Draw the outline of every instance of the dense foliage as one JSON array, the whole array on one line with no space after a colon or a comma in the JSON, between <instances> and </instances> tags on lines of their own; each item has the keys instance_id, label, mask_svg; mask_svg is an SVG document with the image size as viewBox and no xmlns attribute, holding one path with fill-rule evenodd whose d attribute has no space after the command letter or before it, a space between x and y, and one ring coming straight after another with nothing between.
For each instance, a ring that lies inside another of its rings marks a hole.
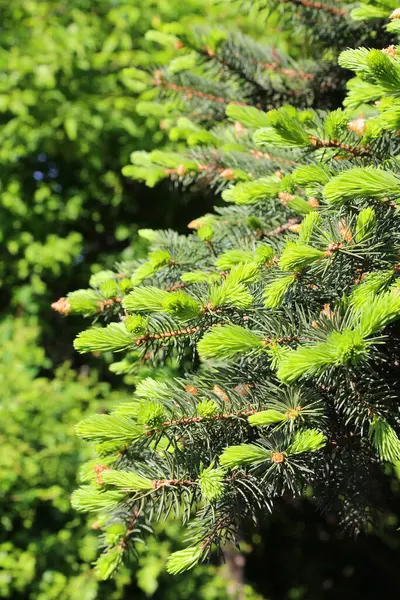
<instances>
[{"instance_id":1,"label":"dense foliage","mask_svg":"<svg viewBox=\"0 0 400 600\"><path fill-rule=\"evenodd\" d=\"M112 369L120 374L133 372L142 364L162 365L169 355L181 358L182 376L161 382L149 377L137 386L133 401L122 404L109 414L89 417L76 426L79 436L94 443L99 457L90 483L74 493L73 505L81 511L106 512L111 523L120 524L120 535L97 560L98 570L105 579L120 565L129 540L146 535L148 524L173 511L189 524L186 548L169 556L169 573L181 573L208 557L212 549L236 541L252 522L258 523L284 499L306 496L349 531L395 528L397 518L391 515L399 487L393 478L400 459L398 365L400 300L398 275L400 254L398 204L400 188L398 153L400 59L395 43L399 29L399 12L391 0L359 4L290 0L280 3L282 23L305 28L311 62L304 65L244 37L218 30L196 31L169 40L182 53L167 70L157 70L149 84L173 96L169 124L173 137L187 140L187 152L134 153L126 174L153 184L167 176L184 186L213 186L228 205L189 223L195 232L186 238L171 231L144 230L140 234L151 243L147 261L118 263L115 271L104 271L91 281L91 289L74 291L54 306L61 314L78 313L96 318L96 326L81 333L74 342L78 352L122 352L124 356ZM342 76L328 65L350 40L363 47L339 53ZM355 75L348 83L343 108L334 107L352 70ZM272 8L276 3L262 2L257 4Z\"/></svg>"},{"instance_id":2,"label":"dense foliage","mask_svg":"<svg viewBox=\"0 0 400 600\"><path fill-rule=\"evenodd\" d=\"M41 348L37 344L38 328L26 321L6 319L0 327L2 359L0 376L2 387L0 436L2 449L0 474L2 529L0 549L0 598L39 598L43 600L58 597L73 598L79 589L83 598L92 598L97 588L96 579L87 567L96 553L96 535L71 509L68 496L77 481L77 472L83 461L88 460L90 453L73 435L74 422L83 415L96 411L110 409L121 396L110 391L109 385L98 382L92 374L76 376L67 365L60 367L52 379L39 375L41 370L50 366Z\"/></svg>"},{"instance_id":3,"label":"dense foliage","mask_svg":"<svg viewBox=\"0 0 400 600\"><path fill-rule=\"evenodd\" d=\"M37 346L38 329L27 321L6 319L0 327L0 340L2 347L2 362L0 368L2 391L0 435L2 450L0 461L0 500L2 532L0 538L0 598L50 600L54 599L75 600L78 596L84 600L125 598L134 593L136 598L144 597L218 599L226 593L230 578L219 567L201 569L194 577L184 577L165 589L165 561L172 550L179 547L181 532L177 522L158 525L158 542L139 547L133 573L132 564L121 571L114 582L100 584L91 566L96 556L98 545L96 531L101 525L96 518L89 523L71 508L69 496L78 482L78 473L84 462L94 458L88 447L77 439L73 432L76 421L86 415L109 410L123 399L129 400L125 393L112 392L109 385L98 381L94 373L85 370L77 376L66 363L49 378L40 373L50 367L42 348ZM256 595L248 587L245 598L257 600ZM106 530L110 540L115 533L112 527Z\"/></svg>"},{"instance_id":4,"label":"dense foliage","mask_svg":"<svg viewBox=\"0 0 400 600\"><path fill-rule=\"evenodd\" d=\"M1 80L0 85L0 157L2 168L0 195L1 239L0 272L3 306L11 302L31 312L36 311L39 298L57 288L57 280L69 278L77 284L77 277L88 278L87 263L81 259L99 255L100 250L114 251L132 237L132 228L138 220L144 222L158 210L157 199L121 176L121 166L128 161L130 152L137 146L150 147L164 138L155 119L143 115L138 108L138 98L143 90L144 69L155 63L164 63L171 55L170 51L150 45L144 38L145 31L151 27L162 27L184 16L192 22L203 14L207 6L197 0L189 0L185 3L150 0L137 6L130 2L74 0L66 5L63 1L16 0L1 2L2 36L0 47ZM177 223L171 197L171 206L165 218ZM142 194L148 202L137 202Z\"/></svg>"}]
</instances>

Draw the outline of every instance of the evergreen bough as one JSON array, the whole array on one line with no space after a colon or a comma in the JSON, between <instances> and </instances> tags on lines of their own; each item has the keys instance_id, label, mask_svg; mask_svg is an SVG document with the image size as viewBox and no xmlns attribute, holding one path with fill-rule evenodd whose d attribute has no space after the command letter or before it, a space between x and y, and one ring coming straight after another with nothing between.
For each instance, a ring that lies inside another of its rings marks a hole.
<instances>
[{"instance_id":1,"label":"evergreen bough","mask_svg":"<svg viewBox=\"0 0 400 600\"><path fill-rule=\"evenodd\" d=\"M117 568L130 541L145 535L149 522L175 511L188 525L187 547L169 557L168 572L177 574L207 558L213 548L235 540L239 530L273 510L280 498L306 494L355 532L377 526L386 502L394 465L400 461L398 359L399 352L400 282L399 204L400 200L399 125L400 60L395 42L400 25L400 11L391 0L360 3L283 0L279 3L260 1L256 6L283 9L283 23L307 25L314 55L332 62L333 53L351 38L364 47L340 53L341 76L330 77L323 60L310 59L309 68L241 36L220 31L195 32L170 40L182 54L166 71L155 73L152 84L175 97L169 123L171 139L185 139L188 152L134 153L126 175L153 183L167 176L184 186L207 185L221 192L227 205L188 224L195 232L186 238L171 231L141 231L151 246L148 261L122 264L95 277L89 290L74 292L54 305L63 315L72 312L95 316L96 326L78 335L74 345L79 352L120 351L126 356L112 368L120 373L133 373L147 363L161 366L170 355L181 359L182 377L161 382L149 378L137 386L133 399L108 415L91 416L76 427L79 436L94 443L100 458L91 482L72 496L77 510L107 510L110 520L124 523L123 532L99 559L98 566L104 578ZM333 106L350 71L354 72L342 107ZM382 49L370 49L374 39L389 43Z\"/></svg>"}]
</instances>

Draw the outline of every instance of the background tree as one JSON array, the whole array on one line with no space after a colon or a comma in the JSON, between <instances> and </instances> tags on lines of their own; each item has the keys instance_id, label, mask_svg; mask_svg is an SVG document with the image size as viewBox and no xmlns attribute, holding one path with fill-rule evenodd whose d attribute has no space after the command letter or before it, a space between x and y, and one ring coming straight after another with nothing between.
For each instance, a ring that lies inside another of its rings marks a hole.
<instances>
[{"instance_id":1,"label":"background tree","mask_svg":"<svg viewBox=\"0 0 400 600\"><path fill-rule=\"evenodd\" d=\"M150 147L164 138L154 118L143 117L136 110L137 98L143 89L143 83L135 77L138 67L144 68L153 63L163 63L171 54L169 50L150 48L143 34L151 26L159 26L186 16L192 22L203 14L207 7L195 0L183 4L151 1L137 8L130 2L75 0L71 3L16 0L12 3L2 2L2 35L0 58L2 66L0 135L2 171L1 204L2 242L1 271L3 306L23 306L24 311L35 312L39 300L61 278L87 276L87 264L102 251L112 252L121 249L132 238L135 222L147 222L150 213L155 218L158 210L156 197L122 177L120 170L135 146ZM170 196L168 211L162 213L164 219L179 223Z\"/></svg>"}]
</instances>

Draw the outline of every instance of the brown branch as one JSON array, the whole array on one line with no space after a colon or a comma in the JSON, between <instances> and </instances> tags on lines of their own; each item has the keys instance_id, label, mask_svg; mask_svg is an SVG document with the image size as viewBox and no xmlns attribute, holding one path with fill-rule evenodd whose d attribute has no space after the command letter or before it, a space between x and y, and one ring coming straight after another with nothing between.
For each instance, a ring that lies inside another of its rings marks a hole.
<instances>
[{"instance_id":1,"label":"brown branch","mask_svg":"<svg viewBox=\"0 0 400 600\"><path fill-rule=\"evenodd\" d=\"M161 480L153 480L153 489L156 490L162 488L160 487L173 486L179 487L180 486L196 485L197 481L187 480L164 479Z\"/></svg>"},{"instance_id":2,"label":"brown branch","mask_svg":"<svg viewBox=\"0 0 400 600\"><path fill-rule=\"evenodd\" d=\"M135 345L139 346L146 342L146 341L176 337L183 335L189 335L193 333L197 333L202 328L198 327L190 327L177 330L170 331L158 333L152 333L148 332L136 339Z\"/></svg>"},{"instance_id":3,"label":"brown branch","mask_svg":"<svg viewBox=\"0 0 400 600\"><path fill-rule=\"evenodd\" d=\"M230 522L228 517L222 517L216 524L214 528L213 533L206 538L201 544L202 547L206 549L206 548L210 547L213 541L214 537L218 531L218 530L223 528L224 526Z\"/></svg>"},{"instance_id":4,"label":"brown branch","mask_svg":"<svg viewBox=\"0 0 400 600\"><path fill-rule=\"evenodd\" d=\"M171 83L164 79L160 73L158 72L153 80L154 85L161 87L165 87L172 90L172 91L181 92L189 99L194 96L199 98L226 105L229 104L235 104L241 106L248 106L246 103L229 99L226 99L220 96L217 96L213 94L202 92L201 91Z\"/></svg>"},{"instance_id":5,"label":"brown branch","mask_svg":"<svg viewBox=\"0 0 400 600\"><path fill-rule=\"evenodd\" d=\"M314 75L303 71L297 71L294 69L288 69L276 63L265 63L261 61L253 61L258 65L267 69L273 72L278 73L285 75L289 77L297 78L305 80L310 80L314 79Z\"/></svg>"},{"instance_id":6,"label":"brown branch","mask_svg":"<svg viewBox=\"0 0 400 600\"><path fill-rule=\"evenodd\" d=\"M122 549L126 547L128 542L129 537L133 531L135 523L140 514L140 509L136 505L133 510L132 515L127 525L127 529L125 534L121 541L120 540L119 547Z\"/></svg>"},{"instance_id":7,"label":"brown branch","mask_svg":"<svg viewBox=\"0 0 400 600\"><path fill-rule=\"evenodd\" d=\"M178 419L166 421L161 424L161 428L163 429L174 426L197 424L203 422L217 421L221 421L236 418L244 418L257 412L259 412L255 409L248 409L237 413L226 413L210 416L203 417L201 416L185 417ZM158 431L159 431L159 428L153 428L146 431L146 436L149 436Z\"/></svg>"},{"instance_id":8,"label":"brown branch","mask_svg":"<svg viewBox=\"0 0 400 600\"><path fill-rule=\"evenodd\" d=\"M275 237L288 230L294 225L300 223L300 219L296 218L292 218L287 221L287 222L280 226L279 226L272 230L267 232L263 232L263 236L268 237Z\"/></svg>"},{"instance_id":9,"label":"brown branch","mask_svg":"<svg viewBox=\"0 0 400 600\"><path fill-rule=\"evenodd\" d=\"M316 148L337 148L345 151L350 153L351 155L355 157L364 155L368 153L368 148L360 146L358 149L347 144L342 143L337 140L325 140L319 139L314 136L310 136L310 141L311 139L312 145Z\"/></svg>"},{"instance_id":10,"label":"brown branch","mask_svg":"<svg viewBox=\"0 0 400 600\"><path fill-rule=\"evenodd\" d=\"M282 4L289 3L293 4L297 6L301 6L326 12L332 14L332 15L345 16L346 12L342 9L337 8L312 0L279 0Z\"/></svg>"},{"instance_id":11,"label":"brown branch","mask_svg":"<svg viewBox=\"0 0 400 600\"><path fill-rule=\"evenodd\" d=\"M165 289L167 290L165 291L172 292L176 290L181 289L186 287L186 285L184 282L180 282L180 283L175 284Z\"/></svg>"},{"instance_id":12,"label":"brown branch","mask_svg":"<svg viewBox=\"0 0 400 600\"><path fill-rule=\"evenodd\" d=\"M262 342L264 346L278 344L287 344L295 342L306 341L310 341L310 339L306 338L301 338L298 336L289 336L285 337L269 338L264 338Z\"/></svg>"}]
</instances>

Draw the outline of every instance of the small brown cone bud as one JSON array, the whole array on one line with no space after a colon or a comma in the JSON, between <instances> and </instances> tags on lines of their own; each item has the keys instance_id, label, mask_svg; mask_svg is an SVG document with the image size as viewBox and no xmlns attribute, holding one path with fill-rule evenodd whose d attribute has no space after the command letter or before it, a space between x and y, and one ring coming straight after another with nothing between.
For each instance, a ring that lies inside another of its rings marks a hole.
<instances>
[{"instance_id":1,"label":"small brown cone bud","mask_svg":"<svg viewBox=\"0 0 400 600\"><path fill-rule=\"evenodd\" d=\"M103 480L101 476L101 474L102 472L110 470L110 468L104 465L98 464L93 467L96 479L96 483L100 485L103 484Z\"/></svg>"},{"instance_id":2,"label":"small brown cone bud","mask_svg":"<svg viewBox=\"0 0 400 600\"><path fill-rule=\"evenodd\" d=\"M70 301L63 297L51 304L51 308L60 314L65 316L68 315L71 309L71 306Z\"/></svg>"},{"instance_id":3,"label":"small brown cone bud","mask_svg":"<svg viewBox=\"0 0 400 600\"><path fill-rule=\"evenodd\" d=\"M229 397L223 389L217 385L215 385L213 389L213 391L219 398L228 403L230 403Z\"/></svg>"},{"instance_id":4,"label":"small brown cone bud","mask_svg":"<svg viewBox=\"0 0 400 600\"><path fill-rule=\"evenodd\" d=\"M195 395L199 394L198 393L198 389L194 386L191 384L189 384L185 386L185 391L190 394Z\"/></svg>"},{"instance_id":5,"label":"small brown cone bud","mask_svg":"<svg viewBox=\"0 0 400 600\"><path fill-rule=\"evenodd\" d=\"M317 208L321 205L320 204L317 198L313 197L310 197L307 201L308 204L313 208Z\"/></svg>"},{"instance_id":6,"label":"small brown cone bud","mask_svg":"<svg viewBox=\"0 0 400 600\"><path fill-rule=\"evenodd\" d=\"M299 415L302 410L302 408L301 406L297 406L297 407L290 409L285 413L285 417L292 420L296 419Z\"/></svg>"},{"instance_id":7,"label":"small brown cone bud","mask_svg":"<svg viewBox=\"0 0 400 600\"><path fill-rule=\"evenodd\" d=\"M391 294L396 297L398 297L400 294L400 289L398 286L397 288L393 288L391 291Z\"/></svg>"},{"instance_id":8,"label":"small brown cone bud","mask_svg":"<svg viewBox=\"0 0 400 600\"><path fill-rule=\"evenodd\" d=\"M287 205L289 201L294 199L294 195L287 192L280 192L278 195L278 197L282 203L283 204L286 206Z\"/></svg>"},{"instance_id":9,"label":"small brown cone bud","mask_svg":"<svg viewBox=\"0 0 400 600\"><path fill-rule=\"evenodd\" d=\"M231 180L234 179L235 175L233 170L234 169L229 168L225 169L221 172L220 177L227 180Z\"/></svg>"},{"instance_id":10,"label":"small brown cone bud","mask_svg":"<svg viewBox=\"0 0 400 600\"><path fill-rule=\"evenodd\" d=\"M179 40L178 40L174 43L174 47L178 50L182 49L183 47L184 49L184 44Z\"/></svg>"},{"instance_id":11,"label":"small brown cone bud","mask_svg":"<svg viewBox=\"0 0 400 600\"><path fill-rule=\"evenodd\" d=\"M186 169L184 165L182 164L180 164L176 169L176 173L181 177L186 173Z\"/></svg>"},{"instance_id":12,"label":"small brown cone bud","mask_svg":"<svg viewBox=\"0 0 400 600\"><path fill-rule=\"evenodd\" d=\"M321 316L325 316L329 319L332 320L335 314L330 308L330 305L328 304L324 304L324 307L322 311L320 312Z\"/></svg>"},{"instance_id":13,"label":"small brown cone bud","mask_svg":"<svg viewBox=\"0 0 400 600\"><path fill-rule=\"evenodd\" d=\"M299 224L296 224L289 226L289 230L294 233L298 233L300 230L301 226L300 222Z\"/></svg>"},{"instance_id":14,"label":"small brown cone bud","mask_svg":"<svg viewBox=\"0 0 400 600\"><path fill-rule=\"evenodd\" d=\"M161 70L156 70L154 74L153 83L156 85L161 85L161 83L163 79L163 75Z\"/></svg>"},{"instance_id":15,"label":"small brown cone bud","mask_svg":"<svg viewBox=\"0 0 400 600\"><path fill-rule=\"evenodd\" d=\"M400 8L396 8L390 15L389 18L392 20L396 19L400 19Z\"/></svg>"},{"instance_id":16,"label":"small brown cone bud","mask_svg":"<svg viewBox=\"0 0 400 600\"><path fill-rule=\"evenodd\" d=\"M340 234L345 241L350 242L352 241L352 233L345 221L342 219L339 224L339 230Z\"/></svg>"},{"instance_id":17,"label":"small brown cone bud","mask_svg":"<svg viewBox=\"0 0 400 600\"><path fill-rule=\"evenodd\" d=\"M382 52L388 56L389 56L394 59L397 58L398 54L397 46L391 45L388 47L383 49Z\"/></svg>"},{"instance_id":18,"label":"small brown cone bud","mask_svg":"<svg viewBox=\"0 0 400 600\"><path fill-rule=\"evenodd\" d=\"M363 137L365 130L365 126L366 122L364 118L360 117L349 122L347 126L348 130L352 131L358 135Z\"/></svg>"},{"instance_id":19,"label":"small brown cone bud","mask_svg":"<svg viewBox=\"0 0 400 600\"><path fill-rule=\"evenodd\" d=\"M277 452L273 452L270 458L271 462L276 463L283 463L285 459L285 457L283 453Z\"/></svg>"},{"instance_id":20,"label":"small brown cone bud","mask_svg":"<svg viewBox=\"0 0 400 600\"><path fill-rule=\"evenodd\" d=\"M252 387L248 384L238 384L234 389L239 395L243 397L247 397L250 393L250 387Z\"/></svg>"},{"instance_id":21,"label":"small brown cone bud","mask_svg":"<svg viewBox=\"0 0 400 600\"><path fill-rule=\"evenodd\" d=\"M193 229L198 229L203 226L204 223L197 219L193 219L187 226L188 228Z\"/></svg>"},{"instance_id":22,"label":"small brown cone bud","mask_svg":"<svg viewBox=\"0 0 400 600\"><path fill-rule=\"evenodd\" d=\"M247 130L240 122L236 121L234 124L234 126L235 132L237 136L240 136L244 135L247 131Z\"/></svg>"}]
</instances>

